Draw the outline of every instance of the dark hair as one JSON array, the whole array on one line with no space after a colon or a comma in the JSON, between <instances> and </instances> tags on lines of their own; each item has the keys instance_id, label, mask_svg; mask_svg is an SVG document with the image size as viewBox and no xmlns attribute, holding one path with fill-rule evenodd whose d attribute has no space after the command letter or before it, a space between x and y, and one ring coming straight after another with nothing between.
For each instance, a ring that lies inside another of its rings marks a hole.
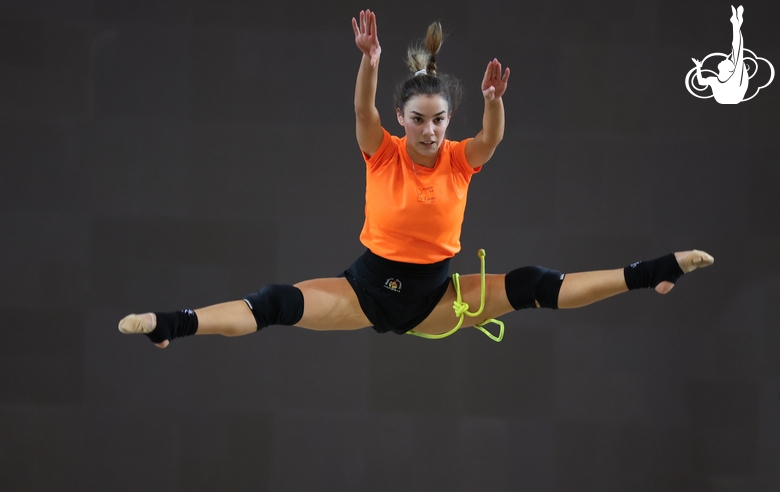
<instances>
[{"instance_id":1,"label":"dark hair","mask_svg":"<svg viewBox=\"0 0 780 492\"><path fill-rule=\"evenodd\" d=\"M406 63L413 74L404 82L396 87L394 99L395 107L403 112L405 103L411 98L420 95L440 95L447 101L450 113L454 111L461 101L463 93L459 79L449 75L437 73L436 58L444 39L442 28L440 22L435 22L429 25L424 43L408 47ZM413 75L422 70L426 70L425 74Z\"/></svg>"}]
</instances>

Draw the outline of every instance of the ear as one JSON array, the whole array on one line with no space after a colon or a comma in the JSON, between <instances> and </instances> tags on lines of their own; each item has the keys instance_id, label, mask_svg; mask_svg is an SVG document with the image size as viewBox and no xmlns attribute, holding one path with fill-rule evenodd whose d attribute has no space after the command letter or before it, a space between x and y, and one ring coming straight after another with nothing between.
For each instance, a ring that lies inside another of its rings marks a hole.
<instances>
[{"instance_id":1,"label":"ear","mask_svg":"<svg viewBox=\"0 0 780 492\"><path fill-rule=\"evenodd\" d=\"M397 119L399 124L402 126L404 126L403 118L403 114L400 108L396 108Z\"/></svg>"}]
</instances>

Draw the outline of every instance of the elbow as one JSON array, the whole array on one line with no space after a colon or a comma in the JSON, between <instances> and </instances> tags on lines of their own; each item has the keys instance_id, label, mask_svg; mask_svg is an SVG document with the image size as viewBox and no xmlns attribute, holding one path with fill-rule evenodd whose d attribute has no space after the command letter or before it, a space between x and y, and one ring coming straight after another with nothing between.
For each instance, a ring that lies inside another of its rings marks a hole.
<instances>
[{"instance_id":1,"label":"elbow","mask_svg":"<svg viewBox=\"0 0 780 492\"><path fill-rule=\"evenodd\" d=\"M487 144L495 149L500 143L503 139L503 132L500 132L502 133L492 136L491 137L491 138L487 140Z\"/></svg>"},{"instance_id":2,"label":"elbow","mask_svg":"<svg viewBox=\"0 0 780 492\"><path fill-rule=\"evenodd\" d=\"M355 109L356 120L359 122L370 122L378 118L378 110L375 108L368 108L360 107L360 105L356 104Z\"/></svg>"}]
</instances>

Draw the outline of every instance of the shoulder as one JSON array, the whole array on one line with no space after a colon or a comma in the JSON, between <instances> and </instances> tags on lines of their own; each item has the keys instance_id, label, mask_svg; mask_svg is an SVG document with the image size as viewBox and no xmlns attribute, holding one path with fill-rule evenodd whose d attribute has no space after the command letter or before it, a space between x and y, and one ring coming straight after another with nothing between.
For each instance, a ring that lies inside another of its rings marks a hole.
<instances>
[{"instance_id":1,"label":"shoulder","mask_svg":"<svg viewBox=\"0 0 780 492\"><path fill-rule=\"evenodd\" d=\"M383 139L381 145L371 156L363 152L363 157L369 167L374 168L392 159L399 154L399 150L402 144L403 139L392 135L384 128L382 128L383 134Z\"/></svg>"},{"instance_id":2,"label":"shoulder","mask_svg":"<svg viewBox=\"0 0 780 492\"><path fill-rule=\"evenodd\" d=\"M460 141L450 140L445 140L442 150L448 154L453 167L469 175L473 174L481 170L481 166L477 168L474 168L470 165L466 156L466 146L474 138L468 138Z\"/></svg>"}]
</instances>

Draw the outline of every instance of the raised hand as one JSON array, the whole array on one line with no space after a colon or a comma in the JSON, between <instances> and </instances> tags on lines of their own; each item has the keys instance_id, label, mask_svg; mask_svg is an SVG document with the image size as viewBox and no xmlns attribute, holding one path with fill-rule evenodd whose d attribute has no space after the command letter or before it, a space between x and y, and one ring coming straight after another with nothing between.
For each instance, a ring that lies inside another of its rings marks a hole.
<instances>
[{"instance_id":1,"label":"raised hand","mask_svg":"<svg viewBox=\"0 0 780 492\"><path fill-rule=\"evenodd\" d=\"M702 64L702 62L694 58L692 58L692 59L695 64L697 68L701 68Z\"/></svg>"},{"instance_id":2,"label":"raised hand","mask_svg":"<svg viewBox=\"0 0 780 492\"><path fill-rule=\"evenodd\" d=\"M499 61L495 59L489 62L483 79L481 89L486 100L492 100L501 97L505 93L510 73L509 68L506 68L502 76L501 65Z\"/></svg>"},{"instance_id":3,"label":"raised hand","mask_svg":"<svg viewBox=\"0 0 780 492\"><path fill-rule=\"evenodd\" d=\"M371 66L375 67L379 59L381 52L381 48L378 41L376 19L376 14L370 10L360 11L359 22L354 18L352 18L352 24L355 35L355 41L357 46L363 53L369 57Z\"/></svg>"}]
</instances>

